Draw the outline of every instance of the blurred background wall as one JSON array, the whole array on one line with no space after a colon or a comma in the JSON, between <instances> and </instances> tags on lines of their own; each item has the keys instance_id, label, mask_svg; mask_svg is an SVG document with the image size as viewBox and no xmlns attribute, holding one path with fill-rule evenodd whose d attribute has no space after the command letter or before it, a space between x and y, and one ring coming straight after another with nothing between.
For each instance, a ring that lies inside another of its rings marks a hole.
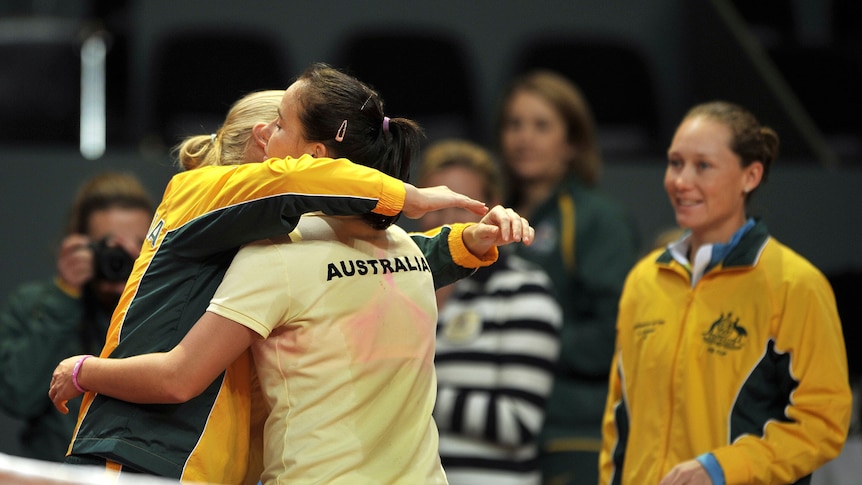
<instances>
[{"instance_id":1,"label":"blurred background wall","mask_svg":"<svg viewBox=\"0 0 862 485\"><path fill-rule=\"evenodd\" d=\"M492 147L497 98L512 75L533 67L552 67L571 77L582 88L593 107L605 160L602 188L624 202L636 217L644 246L675 221L662 187L666 148L677 123L691 104L718 98L742 103L780 133L783 149L768 183L753 205L776 236L818 265L833 281L847 332L859 312L850 294L860 289L862 233L862 14L856 0L539 0L342 1L182 0L0 0L0 222L4 228L0 246L0 297L24 281L53 275L55 250L73 193L84 180L104 169L127 170L139 176L157 200L173 172L170 147L185 134L214 132L231 103L250 90L284 87L310 62L323 61L348 69L382 91L389 115L413 117L425 126L430 140L451 136L467 137ZM17 422L0 418L0 437L16 431ZM0 451L11 452L8 440L0 440Z\"/></svg>"}]
</instances>

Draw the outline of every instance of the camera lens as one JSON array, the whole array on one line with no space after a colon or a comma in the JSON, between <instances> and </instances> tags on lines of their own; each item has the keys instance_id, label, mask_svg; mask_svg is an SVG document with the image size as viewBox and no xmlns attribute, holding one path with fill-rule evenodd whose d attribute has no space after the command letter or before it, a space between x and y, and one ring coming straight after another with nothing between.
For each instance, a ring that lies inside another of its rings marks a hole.
<instances>
[{"instance_id":1,"label":"camera lens","mask_svg":"<svg viewBox=\"0 0 862 485\"><path fill-rule=\"evenodd\" d=\"M94 267L96 278L104 281L115 282L122 282L126 281L131 273L134 262L134 259L124 250L119 246L109 246L107 237L99 242L93 245L94 259Z\"/></svg>"}]
</instances>

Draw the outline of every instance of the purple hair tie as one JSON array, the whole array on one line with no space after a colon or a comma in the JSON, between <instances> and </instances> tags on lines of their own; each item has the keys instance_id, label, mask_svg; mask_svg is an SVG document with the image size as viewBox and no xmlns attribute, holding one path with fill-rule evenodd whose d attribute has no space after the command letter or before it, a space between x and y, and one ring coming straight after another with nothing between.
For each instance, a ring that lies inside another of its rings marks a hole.
<instances>
[{"instance_id":1,"label":"purple hair tie","mask_svg":"<svg viewBox=\"0 0 862 485\"><path fill-rule=\"evenodd\" d=\"M389 132L389 126L390 118L385 116L384 116L382 125L384 132Z\"/></svg>"}]
</instances>

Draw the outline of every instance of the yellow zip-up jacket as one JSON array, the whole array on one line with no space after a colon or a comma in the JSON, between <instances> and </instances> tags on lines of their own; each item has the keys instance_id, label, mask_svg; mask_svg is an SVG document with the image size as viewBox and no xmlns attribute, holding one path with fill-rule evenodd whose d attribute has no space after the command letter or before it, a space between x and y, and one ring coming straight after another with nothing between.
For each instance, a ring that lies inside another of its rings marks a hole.
<instances>
[{"instance_id":1,"label":"yellow zip-up jacket","mask_svg":"<svg viewBox=\"0 0 862 485\"><path fill-rule=\"evenodd\" d=\"M851 402L845 346L833 292L824 275L801 256L770 237L765 226L758 222L728 254L692 287L689 271L665 250L657 250L640 261L629 274L620 300L616 352L610 375L610 388L603 424L603 443L600 461L601 484L655 485L676 465L710 451L717 458L727 484L808 484L811 472L840 453L849 428Z\"/></svg>"}]
</instances>

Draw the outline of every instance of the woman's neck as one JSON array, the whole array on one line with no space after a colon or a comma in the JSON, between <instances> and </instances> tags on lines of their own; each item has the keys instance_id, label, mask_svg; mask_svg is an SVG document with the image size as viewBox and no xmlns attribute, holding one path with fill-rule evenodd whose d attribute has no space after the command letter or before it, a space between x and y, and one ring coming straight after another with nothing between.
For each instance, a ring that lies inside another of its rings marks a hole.
<instances>
[{"instance_id":1,"label":"woman's neck","mask_svg":"<svg viewBox=\"0 0 862 485\"><path fill-rule=\"evenodd\" d=\"M731 241L734 235L738 231L747 223L747 217L743 214L742 216L735 218L734 222L724 229L720 231L706 234L701 233L698 231L693 231L689 241L689 262L696 255L698 250L705 245L714 244L725 244Z\"/></svg>"}]
</instances>

